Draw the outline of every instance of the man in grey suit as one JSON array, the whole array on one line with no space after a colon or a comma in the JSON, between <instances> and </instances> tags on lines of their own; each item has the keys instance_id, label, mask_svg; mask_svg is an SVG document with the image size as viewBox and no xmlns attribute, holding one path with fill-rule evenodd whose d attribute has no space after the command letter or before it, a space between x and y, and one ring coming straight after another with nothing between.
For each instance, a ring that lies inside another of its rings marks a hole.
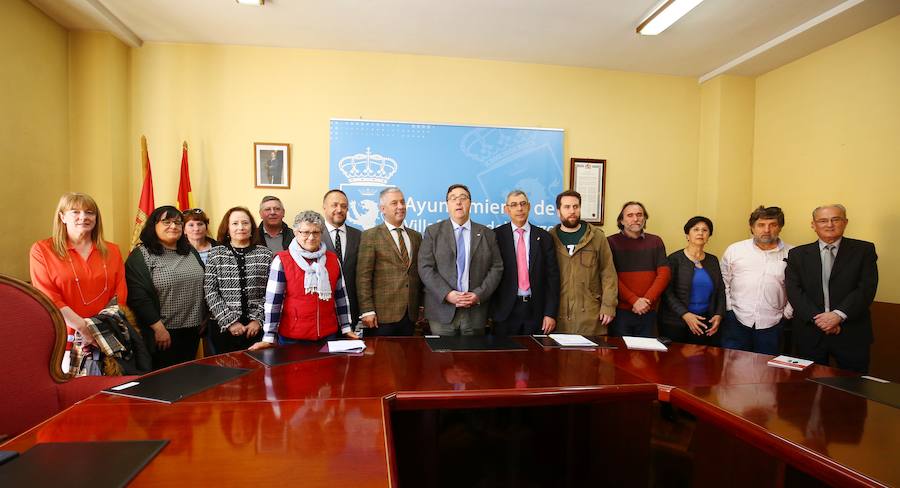
<instances>
[{"instance_id":1,"label":"man in grey suit","mask_svg":"<svg viewBox=\"0 0 900 488\"><path fill-rule=\"evenodd\" d=\"M348 298L350 304L351 320L354 325L358 322L360 313L357 297L356 275L358 251L362 232L345 224L348 210L348 199L345 193L338 188L327 191L323 198L323 214L325 218L325 227L322 238L327 249L336 253L340 261Z\"/></svg>"},{"instance_id":2,"label":"man in grey suit","mask_svg":"<svg viewBox=\"0 0 900 488\"><path fill-rule=\"evenodd\" d=\"M470 220L471 194L466 185L454 184L449 187L447 193L448 219L429 226L425 231L419 253L418 263L419 275L425 289L425 310L433 335L483 335L488 314L488 300L499 284L503 273L503 261L492 230Z\"/></svg>"}]
</instances>

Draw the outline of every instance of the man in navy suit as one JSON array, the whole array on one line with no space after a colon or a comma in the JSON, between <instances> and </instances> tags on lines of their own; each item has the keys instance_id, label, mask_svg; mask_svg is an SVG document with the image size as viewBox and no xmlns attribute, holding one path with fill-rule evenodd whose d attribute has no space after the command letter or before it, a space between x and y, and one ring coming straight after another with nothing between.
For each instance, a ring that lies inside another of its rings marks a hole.
<instances>
[{"instance_id":1,"label":"man in navy suit","mask_svg":"<svg viewBox=\"0 0 900 488\"><path fill-rule=\"evenodd\" d=\"M510 222L495 228L494 232L503 262L503 275L492 302L492 314L496 335L527 335L551 332L555 328L560 296L560 277L553 239L547 231L528 222L530 203L522 190L514 190L507 195L505 211L510 218Z\"/></svg>"},{"instance_id":2,"label":"man in navy suit","mask_svg":"<svg viewBox=\"0 0 900 488\"><path fill-rule=\"evenodd\" d=\"M346 224L348 208L348 197L341 189L331 189L323 196L323 213L325 220L325 228L322 237L322 241L328 250L336 253L340 262L350 306L352 324L357 324L360 313L356 290L356 278L357 260L362 231Z\"/></svg>"},{"instance_id":3,"label":"man in navy suit","mask_svg":"<svg viewBox=\"0 0 900 488\"><path fill-rule=\"evenodd\" d=\"M798 356L826 365L833 357L838 367L864 373L868 371L870 348L873 338L869 307L874 299L878 283L877 258L874 243L843 237L848 220L845 207L839 204L817 207L813 212L812 228L818 236L818 241L790 249L785 272L785 284L789 301L794 309L793 327Z\"/></svg>"}]
</instances>

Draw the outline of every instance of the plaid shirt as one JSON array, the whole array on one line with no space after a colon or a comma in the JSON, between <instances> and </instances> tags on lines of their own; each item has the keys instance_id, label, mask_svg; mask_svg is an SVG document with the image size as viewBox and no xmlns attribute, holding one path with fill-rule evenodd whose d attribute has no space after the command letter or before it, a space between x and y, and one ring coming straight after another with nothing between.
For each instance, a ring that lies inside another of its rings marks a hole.
<instances>
[{"instance_id":1,"label":"plaid shirt","mask_svg":"<svg viewBox=\"0 0 900 488\"><path fill-rule=\"evenodd\" d=\"M286 280L283 266L280 257L276 255L271 264L266 289L264 310L265 316L262 342L274 343L280 322L286 286ZM351 331L351 317L349 304L342 274L338 276L333 295L339 327L342 333L345 334Z\"/></svg>"}]
</instances>

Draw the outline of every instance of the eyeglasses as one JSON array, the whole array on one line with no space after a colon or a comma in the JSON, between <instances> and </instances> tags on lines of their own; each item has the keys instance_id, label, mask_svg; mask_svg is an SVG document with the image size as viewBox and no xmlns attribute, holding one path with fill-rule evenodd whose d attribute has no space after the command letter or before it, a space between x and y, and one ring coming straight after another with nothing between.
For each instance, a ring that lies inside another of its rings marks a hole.
<instances>
[{"instance_id":1,"label":"eyeglasses","mask_svg":"<svg viewBox=\"0 0 900 488\"><path fill-rule=\"evenodd\" d=\"M841 217L835 217L828 219L822 218L824 219L816 219L814 222L818 225L822 225L822 226L826 225L830 223L834 225L840 224L846 220L845 218Z\"/></svg>"},{"instance_id":2,"label":"eyeglasses","mask_svg":"<svg viewBox=\"0 0 900 488\"><path fill-rule=\"evenodd\" d=\"M163 219L165 220L160 220L159 223L163 225L165 227L182 227L184 223L180 220L170 219Z\"/></svg>"},{"instance_id":3,"label":"eyeglasses","mask_svg":"<svg viewBox=\"0 0 900 488\"><path fill-rule=\"evenodd\" d=\"M310 237L320 237L322 233L321 231L298 231L296 232L302 239L306 239Z\"/></svg>"},{"instance_id":4,"label":"eyeglasses","mask_svg":"<svg viewBox=\"0 0 900 488\"><path fill-rule=\"evenodd\" d=\"M520 202L511 202L506 204L507 207L515 209L520 207L525 208L529 206L529 202L527 201L524 201Z\"/></svg>"},{"instance_id":5,"label":"eyeglasses","mask_svg":"<svg viewBox=\"0 0 900 488\"><path fill-rule=\"evenodd\" d=\"M201 214L205 212L202 209L198 208L191 208L193 209L188 209L183 211L182 214L186 216L188 215L195 214Z\"/></svg>"},{"instance_id":6,"label":"eyeglasses","mask_svg":"<svg viewBox=\"0 0 900 488\"><path fill-rule=\"evenodd\" d=\"M463 194L459 194L461 195L456 195L448 197L448 201L452 202L459 201L466 201L470 199L469 195Z\"/></svg>"}]
</instances>

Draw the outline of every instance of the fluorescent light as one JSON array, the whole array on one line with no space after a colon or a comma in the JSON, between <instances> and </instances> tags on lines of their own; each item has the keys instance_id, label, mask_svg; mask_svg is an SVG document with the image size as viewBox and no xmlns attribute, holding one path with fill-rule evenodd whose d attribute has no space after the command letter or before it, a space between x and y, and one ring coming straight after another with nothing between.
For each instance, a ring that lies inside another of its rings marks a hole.
<instances>
[{"instance_id":1,"label":"fluorescent light","mask_svg":"<svg viewBox=\"0 0 900 488\"><path fill-rule=\"evenodd\" d=\"M243 5L257 6L261 6L263 5L265 0L236 0L237 3Z\"/></svg>"},{"instance_id":2,"label":"fluorescent light","mask_svg":"<svg viewBox=\"0 0 900 488\"><path fill-rule=\"evenodd\" d=\"M644 35L656 35L664 31L686 14L702 2L704 0L666 0L637 27L637 33Z\"/></svg>"}]
</instances>

